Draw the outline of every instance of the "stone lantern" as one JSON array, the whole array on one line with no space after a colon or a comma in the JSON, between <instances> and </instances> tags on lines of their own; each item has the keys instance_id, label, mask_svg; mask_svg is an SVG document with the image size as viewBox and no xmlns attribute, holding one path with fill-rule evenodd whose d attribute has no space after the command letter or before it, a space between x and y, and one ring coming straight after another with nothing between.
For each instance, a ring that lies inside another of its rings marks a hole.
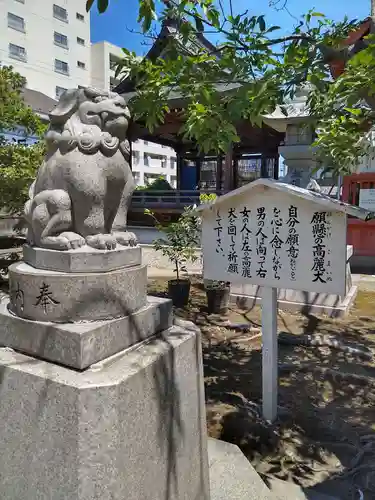
<instances>
[{"instance_id":1,"label":"stone lantern","mask_svg":"<svg viewBox=\"0 0 375 500\"><path fill-rule=\"evenodd\" d=\"M284 162L287 167L287 174L282 181L306 188L310 185L314 184L314 189L318 188L316 181L311 182L317 165L312 144L314 140L314 130L311 124L311 120L309 110L307 104L308 94L311 87L306 84L297 90L293 99L288 99L283 107L285 114L279 105L273 113L264 117L264 122L269 126L280 132L285 132L285 142L278 148L279 154L283 157Z\"/></svg>"}]
</instances>

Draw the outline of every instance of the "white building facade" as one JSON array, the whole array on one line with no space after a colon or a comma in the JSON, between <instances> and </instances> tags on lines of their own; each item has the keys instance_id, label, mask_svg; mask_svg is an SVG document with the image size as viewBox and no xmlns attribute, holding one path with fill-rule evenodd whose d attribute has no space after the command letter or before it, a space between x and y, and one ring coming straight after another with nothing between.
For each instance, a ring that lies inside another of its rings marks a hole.
<instances>
[{"instance_id":1,"label":"white building facade","mask_svg":"<svg viewBox=\"0 0 375 500\"><path fill-rule=\"evenodd\" d=\"M65 89L73 87L89 85L91 80L90 49L90 19L86 11L86 0L49 0L0 0L0 61L2 65L13 66L16 71L26 77L28 88L41 92L52 98L58 98Z\"/></svg>"},{"instance_id":2,"label":"white building facade","mask_svg":"<svg viewBox=\"0 0 375 500\"><path fill-rule=\"evenodd\" d=\"M120 82L115 77L115 64L124 56L121 48L103 40L102 42L98 42L91 45L91 84L92 86L109 90L115 87Z\"/></svg>"},{"instance_id":3,"label":"white building facade","mask_svg":"<svg viewBox=\"0 0 375 500\"><path fill-rule=\"evenodd\" d=\"M162 175L173 188L177 188L177 174L176 155L175 151L171 148L147 141L139 140L132 144L132 169L134 178L137 186L144 186L149 184Z\"/></svg>"},{"instance_id":4,"label":"white building facade","mask_svg":"<svg viewBox=\"0 0 375 500\"><path fill-rule=\"evenodd\" d=\"M27 79L27 88L57 100L66 89L89 85L107 90L115 87L119 82L115 77L115 65L123 54L121 48L105 41L91 44L90 37L90 18L86 11L86 0L0 0L0 7L2 14L0 21L0 65L11 66ZM145 141L140 140L133 143L133 173L138 186L146 185L162 175L175 188L177 183L176 155L173 149Z\"/></svg>"}]
</instances>

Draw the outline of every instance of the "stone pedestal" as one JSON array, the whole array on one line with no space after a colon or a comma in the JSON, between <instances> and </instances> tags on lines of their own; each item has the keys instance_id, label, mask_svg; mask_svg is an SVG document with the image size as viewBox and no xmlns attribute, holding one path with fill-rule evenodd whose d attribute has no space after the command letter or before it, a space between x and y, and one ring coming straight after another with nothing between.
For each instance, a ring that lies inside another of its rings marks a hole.
<instances>
[{"instance_id":1,"label":"stone pedestal","mask_svg":"<svg viewBox=\"0 0 375 500\"><path fill-rule=\"evenodd\" d=\"M128 315L138 310L146 305L147 267L143 266L125 267L113 271L82 273L73 272L69 273L36 269L23 262L18 262L9 266L10 299L10 310L19 317L40 321L49 321L63 323L82 321L94 321L111 319Z\"/></svg>"},{"instance_id":2,"label":"stone pedestal","mask_svg":"<svg viewBox=\"0 0 375 500\"><path fill-rule=\"evenodd\" d=\"M86 245L80 248L73 250L68 250L64 252L43 248L32 247L28 245L24 245L23 255L24 255L23 261L35 268L69 273L74 272L85 273L106 272L129 267L136 266L141 264L141 249L139 246L133 247L126 247L119 245L114 249L105 251L94 249Z\"/></svg>"},{"instance_id":3,"label":"stone pedestal","mask_svg":"<svg viewBox=\"0 0 375 500\"><path fill-rule=\"evenodd\" d=\"M80 370L87 368L91 365L156 334L172 326L172 309L170 300L154 297L148 297L146 306L141 308L135 313L107 321L86 322L61 324L57 323L33 321L17 317L8 310L9 304L5 303L0 304L0 344L54 362Z\"/></svg>"},{"instance_id":4,"label":"stone pedestal","mask_svg":"<svg viewBox=\"0 0 375 500\"><path fill-rule=\"evenodd\" d=\"M0 499L6 500L209 500L208 474L204 401L202 387L202 365L199 334L182 328L173 327L148 343L118 354L113 358L82 372L78 372L21 354L0 349L1 396L0 415L0 447L2 458L0 468Z\"/></svg>"},{"instance_id":5,"label":"stone pedestal","mask_svg":"<svg viewBox=\"0 0 375 500\"><path fill-rule=\"evenodd\" d=\"M147 296L147 269L142 265L139 247L102 251L80 249L63 252L25 247L26 261L10 267L10 300L0 303L0 451L5 459L0 462L0 499L8 500L209 500L206 431L200 332L191 322L173 324L171 300Z\"/></svg>"}]
</instances>

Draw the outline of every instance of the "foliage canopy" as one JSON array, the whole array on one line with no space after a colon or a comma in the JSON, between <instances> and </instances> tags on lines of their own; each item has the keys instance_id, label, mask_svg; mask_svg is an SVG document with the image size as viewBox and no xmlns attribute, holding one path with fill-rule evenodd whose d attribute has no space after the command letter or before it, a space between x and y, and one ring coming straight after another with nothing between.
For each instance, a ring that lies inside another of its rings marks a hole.
<instances>
[{"instance_id":1,"label":"foliage canopy","mask_svg":"<svg viewBox=\"0 0 375 500\"><path fill-rule=\"evenodd\" d=\"M27 81L11 67L2 66L0 70L0 191L1 209L17 214L21 213L24 204L28 197L28 189L35 177L44 155L44 144L41 142L31 146L27 146L7 141L4 133L17 129L22 129L25 135L32 135L41 137L45 127L39 118L30 107L26 105L23 99L22 93Z\"/></svg>"},{"instance_id":2,"label":"foliage canopy","mask_svg":"<svg viewBox=\"0 0 375 500\"><path fill-rule=\"evenodd\" d=\"M263 115L271 113L277 105L282 105L287 97L293 97L296 87L307 82L313 85L308 100L318 133L317 142L317 155L324 165L335 173L349 171L356 163L358 156L365 153L362 139L374 122L374 108L366 98L375 94L374 72L375 62L375 48L371 44L349 59L346 72L335 81L331 77L329 63L335 59L348 59L349 51L340 49L340 41L359 24L344 17L340 23L329 20L322 13L310 11L302 17L288 36L278 35L283 30L279 26L268 25L263 15L254 15L248 11L241 13L234 12L231 0L226 11L222 0L139 0L139 22L146 38L152 37L155 20L175 19L179 26L179 37L171 38L162 58L152 61L140 58L123 48L124 56L117 69L118 76L135 78L137 93L131 104L135 116L144 119L150 131L161 121L168 110L168 95L176 89L189 103L185 111L183 133L186 138L196 141L203 152L226 151L231 143L238 141L235 125L241 117L261 125ZM212 51L194 50L192 40L199 31L220 40ZM109 7L109 0L87 0L87 11L95 4L101 14ZM182 57L176 46L186 46L186 52ZM224 94L218 91L217 84L228 87Z\"/></svg>"}]
</instances>

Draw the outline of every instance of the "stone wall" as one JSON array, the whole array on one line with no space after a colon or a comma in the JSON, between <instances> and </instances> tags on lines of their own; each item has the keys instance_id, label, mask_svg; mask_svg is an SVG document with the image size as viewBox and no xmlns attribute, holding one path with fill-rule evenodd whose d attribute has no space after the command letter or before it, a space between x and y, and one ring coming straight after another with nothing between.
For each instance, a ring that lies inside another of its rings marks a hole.
<instances>
[{"instance_id":1,"label":"stone wall","mask_svg":"<svg viewBox=\"0 0 375 500\"><path fill-rule=\"evenodd\" d=\"M161 251L155 251L151 244L141 244L142 249L142 253L143 263L149 265L147 266L162 269L169 269L173 270L173 265L167 257L163 256ZM202 273L203 268L202 264L202 260L201 249L197 248L195 252L198 258L198 259L195 263L188 262L186 267L189 273Z\"/></svg>"}]
</instances>

